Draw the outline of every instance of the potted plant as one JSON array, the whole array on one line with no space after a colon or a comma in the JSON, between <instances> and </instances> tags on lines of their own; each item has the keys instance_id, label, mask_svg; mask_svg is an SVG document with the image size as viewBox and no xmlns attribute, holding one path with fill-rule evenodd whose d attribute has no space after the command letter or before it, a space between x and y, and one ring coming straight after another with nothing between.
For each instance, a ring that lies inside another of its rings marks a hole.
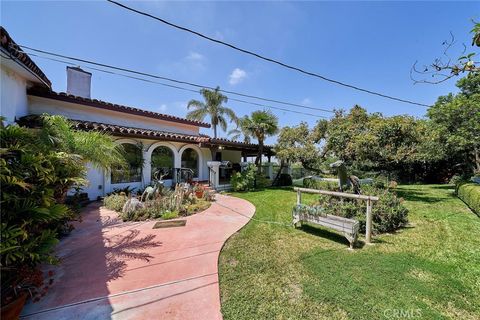
<instances>
[{"instance_id":1,"label":"potted plant","mask_svg":"<svg viewBox=\"0 0 480 320\"><path fill-rule=\"evenodd\" d=\"M193 192L194 192L196 197L200 199L203 198L205 190L204 186L200 184L196 183L193 188Z\"/></svg>"},{"instance_id":2,"label":"potted plant","mask_svg":"<svg viewBox=\"0 0 480 320\"><path fill-rule=\"evenodd\" d=\"M38 302L48 291L50 286L53 282L53 271L48 272L49 280L45 283L42 271L28 266L24 266L19 268L6 268L2 269L1 298L1 320L18 319L25 304L26 300L30 297L33 302Z\"/></svg>"}]
</instances>

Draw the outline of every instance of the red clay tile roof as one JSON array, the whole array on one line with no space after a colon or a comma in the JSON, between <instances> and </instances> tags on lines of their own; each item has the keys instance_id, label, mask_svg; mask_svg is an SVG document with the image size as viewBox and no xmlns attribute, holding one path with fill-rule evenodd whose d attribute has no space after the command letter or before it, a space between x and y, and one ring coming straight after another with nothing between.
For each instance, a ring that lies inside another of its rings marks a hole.
<instances>
[{"instance_id":1,"label":"red clay tile roof","mask_svg":"<svg viewBox=\"0 0 480 320\"><path fill-rule=\"evenodd\" d=\"M85 98L68 94L63 92L59 93L52 91L48 91L37 88L32 88L27 91L28 96L29 95L52 99L72 103L84 105L101 109L109 110L131 114L141 116L163 120L173 122L181 123L201 127L210 128L210 124L202 122L159 113L122 105L107 102L95 99Z\"/></svg>"},{"instance_id":2,"label":"red clay tile roof","mask_svg":"<svg viewBox=\"0 0 480 320\"><path fill-rule=\"evenodd\" d=\"M32 60L15 42L10 36L6 30L0 25L0 39L1 47L9 54L11 58L14 58L24 65L28 69L44 82L44 85L51 89L51 82L46 76L43 72Z\"/></svg>"},{"instance_id":3,"label":"red clay tile roof","mask_svg":"<svg viewBox=\"0 0 480 320\"><path fill-rule=\"evenodd\" d=\"M257 153L258 148L258 144L253 144L229 140L222 138L211 138L210 136L202 134L196 135L183 134L157 130L146 129L101 123L90 121L69 119L73 124L75 129L88 131L93 130L107 133L114 136L120 136L153 139L168 141L173 141L190 143L201 144L205 147L214 146L224 146L233 150L239 150ZM22 126L33 127L33 128L41 126L40 115L27 115L17 120L18 124ZM272 155L273 151L271 146L264 146L264 152Z\"/></svg>"},{"instance_id":4,"label":"red clay tile roof","mask_svg":"<svg viewBox=\"0 0 480 320\"><path fill-rule=\"evenodd\" d=\"M203 135L192 135L168 132L164 131L145 129L115 125L79 120L69 120L74 124L74 128L76 129L89 131L90 130L105 132L113 135L117 135L133 137L153 138L156 139L172 141L196 143L202 143L210 141L210 137Z\"/></svg>"},{"instance_id":5,"label":"red clay tile roof","mask_svg":"<svg viewBox=\"0 0 480 320\"><path fill-rule=\"evenodd\" d=\"M133 137L150 138L161 140L194 143L200 143L206 145L234 147L239 149L258 150L258 144L254 144L228 140L223 138L217 138L215 139L203 134L197 135L192 135L168 132L164 131L145 129L109 124L80 120L70 120L74 125L74 129L85 130L92 130L104 132L114 135ZM264 146L265 152L271 153L272 146Z\"/></svg>"}]
</instances>

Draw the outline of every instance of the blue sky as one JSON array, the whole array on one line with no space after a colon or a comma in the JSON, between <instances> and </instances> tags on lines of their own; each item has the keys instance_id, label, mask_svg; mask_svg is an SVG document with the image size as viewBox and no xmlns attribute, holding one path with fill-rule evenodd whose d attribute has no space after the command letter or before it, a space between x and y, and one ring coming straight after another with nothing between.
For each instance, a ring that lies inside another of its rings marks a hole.
<instances>
[{"instance_id":1,"label":"blue sky","mask_svg":"<svg viewBox=\"0 0 480 320\"><path fill-rule=\"evenodd\" d=\"M480 2L206 2L148 2L127 2L131 6L220 39L323 75L369 89L428 104L434 103L437 97L456 90L454 80L439 85L413 84L409 74L412 64L416 61L428 63L442 54L442 42L449 38L450 31L455 35L458 44L451 53L456 56L462 42L470 44L471 19L480 20ZM212 43L127 11L104 1L18 2L1 1L1 22L17 43L37 48L165 76L245 93L323 108L348 108L358 103L371 112L381 112L387 115L408 114L420 117L425 114L426 108L401 103L354 91L294 72ZM93 71L92 97L108 101L185 117L187 103L191 98L200 99L200 95ZM55 91L66 91L66 78L65 65L38 58L32 57L52 81ZM294 125L303 120L313 125L318 118L275 110L281 125ZM241 116L259 108L231 101L228 105ZM329 114L315 111L318 115L329 116Z\"/></svg>"}]
</instances>

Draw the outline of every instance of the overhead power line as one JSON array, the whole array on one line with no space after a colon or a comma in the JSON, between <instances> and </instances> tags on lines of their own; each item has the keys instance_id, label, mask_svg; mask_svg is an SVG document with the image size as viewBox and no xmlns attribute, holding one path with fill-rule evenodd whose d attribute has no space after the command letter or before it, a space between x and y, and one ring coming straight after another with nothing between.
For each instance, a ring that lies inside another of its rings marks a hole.
<instances>
[{"instance_id":1,"label":"overhead power line","mask_svg":"<svg viewBox=\"0 0 480 320\"><path fill-rule=\"evenodd\" d=\"M194 30L173 23L153 15L133 8L112 0L105 0L122 8L153 19L180 30L190 33L207 40L230 48L235 50L281 66L301 73L310 76L318 78L328 82L359 91L369 94L404 103L425 107L429 107L429 105L406 99L396 97L367 89L350 84L321 75L315 72L310 71L270 58L249 50L241 48L237 46L211 37Z\"/></svg>"},{"instance_id":2,"label":"overhead power line","mask_svg":"<svg viewBox=\"0 0 480 320\"><path fill-rule=\"evenodd\" d=\"M160 85L189 92L199 93L199 91L188 88L178 86L164 83L143 78L128 75L106 70L88 66L81 66L88 69L99 71L108 74L116 75L132 79L141 81ZM289 109L267 105L257 103L234 98L228 97L229 100L252 105L293 113L311 116L328 119L328 117L323 116ZM69 65L75 65L74 63L40 55L30 52L27 54L37 57Z\"/></svg>"},{"instance_id":3,"label":"overhead power line","mask_svg":"<svg viewBox=\"0 0 480 320\"><path fill-rule=\"evenodd\" d=\"M56 53L38 49L22 45L18 45L22 48L45 54L90 64L126 72L140 75L168 81L180 84L184 84L195 87L200 88L205 88L215 90L216 88L209 86L194 83L153 74L143 72L125 68L105 64L83 59L64 55ZM220 89L221 92L228 94L233 94L239 96L270 102L302 108L307 109L332 113L336 113L333 110L315 107L307 106L299 104L261 97L238 92Z\"/></svg>"}]
</instances>

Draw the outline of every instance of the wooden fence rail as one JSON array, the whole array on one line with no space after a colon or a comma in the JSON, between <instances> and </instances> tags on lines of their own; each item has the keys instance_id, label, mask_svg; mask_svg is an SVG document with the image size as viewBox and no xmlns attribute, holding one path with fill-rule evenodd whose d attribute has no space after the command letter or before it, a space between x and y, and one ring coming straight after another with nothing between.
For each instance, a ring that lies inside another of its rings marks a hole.
<instances>
[{"instance_id":1,"label":"wooden fence rail","mask_svg":"<svg viewBox=\"0 0 480 320\"><path fill-rule=\"evenodd\" d=\"M353 194L349 193L321 190L296 187L294 189L297 193L297 204L301 204L301 194L302 192L306 193L327 195L336 197L363 200L367 201L366 216L366 236L365 234L366 243L369 244L371 243L372 223L372 206L374 201L378 201L380 197L373 196Z\"/></svg>"}]
</instances>

